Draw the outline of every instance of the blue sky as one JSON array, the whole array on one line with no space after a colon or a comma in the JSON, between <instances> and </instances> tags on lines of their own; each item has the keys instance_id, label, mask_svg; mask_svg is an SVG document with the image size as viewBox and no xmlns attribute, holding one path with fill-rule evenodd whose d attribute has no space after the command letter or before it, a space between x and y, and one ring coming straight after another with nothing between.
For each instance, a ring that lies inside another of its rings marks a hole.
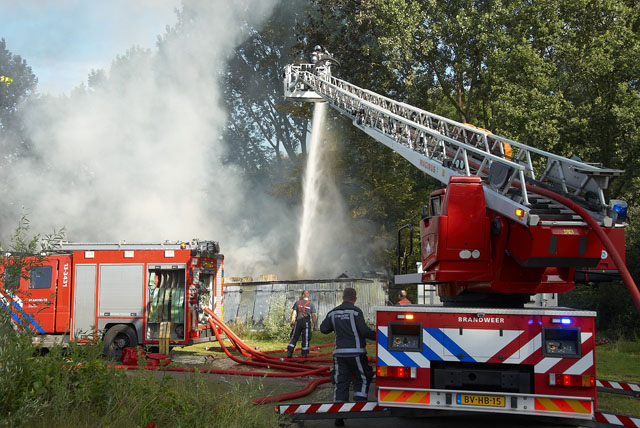
<instances>
[{"instance_id":1,"label":"blue sky","mask_svg":"<svg viewBox=\"0 0 640 428\"><path fill-rule=\"evenodd\" d=\"M166 25L173 25L176 20L175 9L181 5L179 0L0 0L0 38L4 38L10 51L24 58L39 80L38 92L54 94L67 93L86 79L92 69L102 68L108 71L111 61L119 54L123 54L129 47L136 45L146 48L154 48L157 36L163 33Z\"/></svg>"}]
</instances>

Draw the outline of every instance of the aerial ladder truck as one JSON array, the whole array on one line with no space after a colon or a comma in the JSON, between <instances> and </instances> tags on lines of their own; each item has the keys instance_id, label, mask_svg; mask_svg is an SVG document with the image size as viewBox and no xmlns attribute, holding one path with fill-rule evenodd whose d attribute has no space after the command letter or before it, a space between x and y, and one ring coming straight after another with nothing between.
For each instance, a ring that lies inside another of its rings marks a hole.
<instances>
[{"instance_id":1,"label":"aerial ladder truck","mask_svg":"<svg viewBox=\"0 0 640 428\"><path fill-rule=\"evenodd\" d=\"M558 307L525 307L531 296L540 293L560 293L572 290L576 281L608 280L621 274L639 310L640 296L624 264L624 229L628 206L621 200L606 201L605 192L612 178L621 175L623 171L560 156L503 137L472 125L458 122L358 87L331 75L332 58L324 52L311 64L287 64L283 74L285 99L291 101L326 102L372 138L395 151L423 172L447 186L432 193L420 221L422 267L421 282L435 285L442 305L408 305L376 308L377 346L376 402L372 408L393 412L429 410L484 411L595 420L596 404L594 312ZM287 414L314 412L337 407L283 405L279 412Z\"/></svg>"}]
</instances>

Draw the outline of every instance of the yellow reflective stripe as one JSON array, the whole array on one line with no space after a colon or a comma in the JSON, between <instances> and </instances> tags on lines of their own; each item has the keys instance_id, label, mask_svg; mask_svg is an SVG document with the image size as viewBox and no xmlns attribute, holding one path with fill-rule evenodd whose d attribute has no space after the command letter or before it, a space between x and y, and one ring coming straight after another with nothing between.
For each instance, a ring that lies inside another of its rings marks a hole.
<instances>
[{"instance_id":1,"label":"yellow reflective stripe","mask_svg":"<svg viewBox=\"0 0 640 428\"><path fill-rule=\"evenodd\" d=\"M381 401L386 401L393 402L397 401L398 397L403 393L403 391L397 390L383 390L385 391L381 391Z\"/></svg>"},{"instance_id":2,"label":"yellow reflective stripe","mask_svg":"<svg viewBox=\"0 0 640 428\"><path fill-rule=\"evenodd\" d=\"M390 390L380 390L380 401L390 402L394 402L419 403L428 404L430 400L429 392L423 391L418 391L410 392L412 391Z\"/></svg>"},{"instance_id":3,"label":"yellow reflective stripe","mask_svg":"<svg viewBox=\"0 0 640 428\"><path fill-rule=\"evenodd\" d=\"M550 399L546 398L537 398L536 401L536 410L537 410L560 411L562 410ZM537 404L541 405L540 406L539 408Z\"/></svg>"},{"instance_id":4,"label":"yellow reflective stripe","mask_svg":"<svg viewBox=\"0 0 640 428\"><path fill-rule=\"evenodd\" d=\"M566 400L567 404L576 412L579 413L591 413L591 404L592 403L583 401L575 400Z\"/></svg>"},{"instance_id":5,"label":"yellow reflective stripe","mask_svg":"<svg viewBox=\"0 0 640 428\"><path fill-rule=\"evenodd\" d=\"M586 414L591 413L591 401L553 399L545 398L536 398L535 405L536 410L542 410L558 412L573 413L582 413Z\"/></svg>"},{"instance_id":6,"label":"yellow reflective stripe","mask_svg":"<svg viewBox=\"0 0 640 428\"><path fill-rule=\"evenodd\" d=\"M420 391L418 392L414 392L411 397L407 400L407 402L416 403L429 403L429 392Z\"/></svg>"}]
</instances>

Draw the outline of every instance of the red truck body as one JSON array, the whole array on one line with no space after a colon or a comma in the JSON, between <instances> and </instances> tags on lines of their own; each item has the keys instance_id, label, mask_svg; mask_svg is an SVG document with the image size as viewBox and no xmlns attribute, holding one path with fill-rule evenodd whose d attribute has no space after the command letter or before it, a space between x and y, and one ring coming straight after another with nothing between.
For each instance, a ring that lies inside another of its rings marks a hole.
<instances>
[{"instance_id":1,"label":"red truck body","mask_svg":"<svg viewBox=\"0 0 640 428\"><path fill-rule=\"evenodd\" d=\"M4 308L11 307L13 321L18 328L31 330L41 346L72 341L90 341L104 332L105 340L124 340L120 345L159 344L160 324L164 323L171 328L169 340L172 345L186 345L203 341L215 340L208 325L199 321L203 308L208 307L221 317L223 309L223 255L219 253L218 243L211 241L167 244L61 244L58 254L46 256L30 271L29 278L22 278L18 288L12 297L6 290L1 289ZM118 334L108 332L117 325ZM197 297L189 299L190 293Z\"/></svg>"},{"instance_id":2,"label":"red truck body","mask_svg":"<svg viewBox=\"0 0 640 428\"><path fill-rule=\"evenodd\" d=\"M563 308L492 309L488 308L450 308L439 306L406 305L398 307L377 307L377 374L376 383L379 405L386 407L496 412L592 419L596 406L594 313Z\"/></svg>"}]
</instances>

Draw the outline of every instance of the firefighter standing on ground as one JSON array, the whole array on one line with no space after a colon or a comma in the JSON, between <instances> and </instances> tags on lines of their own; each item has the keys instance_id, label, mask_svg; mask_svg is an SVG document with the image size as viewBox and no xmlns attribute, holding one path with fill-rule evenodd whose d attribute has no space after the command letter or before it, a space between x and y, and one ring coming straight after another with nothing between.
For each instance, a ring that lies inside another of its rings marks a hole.
<instances>
[{"instance_id":1,"label":"firefighter standing on ground","mask_svg":"<svg viewBox=\"0 0 640 428\"><path fill-rule=\"evenodd\" d=\"M353 377L354 393L354 401L367 401L368 391L373 375L372 369L368 363L365 339L376 340L376 333L367 326L362 310L355 305L357 297L356 290L352 288L346 288L343 293L343 303L330 311L320 326L320 331L325 334L335 331L335 349L333 353L334 368L332 375L332 379L335 385L334 392L334 402L346 402L349 398L349 386ZM335 423L339 425L339 419Z\"/></svg>"},{"instance_id":2,"label":"firefighter standing on ground","mask_svg":"<svg viewBox=\"0 0 640 428\"><path fill-rule=\"evenodd\" d=\"M309 353L309 346L312 334L311 321L313 321L314 330L317 330L318 323L317 320L317 311L314 303L309 300L310 291L304 290L301 295L301 298L293 305L290 322L290 326L293 328L288 346L288 352L287 357L291 358L298 340L302 335L302 346L301 355L304 359Z\"/></svg>"}]
</instances>

